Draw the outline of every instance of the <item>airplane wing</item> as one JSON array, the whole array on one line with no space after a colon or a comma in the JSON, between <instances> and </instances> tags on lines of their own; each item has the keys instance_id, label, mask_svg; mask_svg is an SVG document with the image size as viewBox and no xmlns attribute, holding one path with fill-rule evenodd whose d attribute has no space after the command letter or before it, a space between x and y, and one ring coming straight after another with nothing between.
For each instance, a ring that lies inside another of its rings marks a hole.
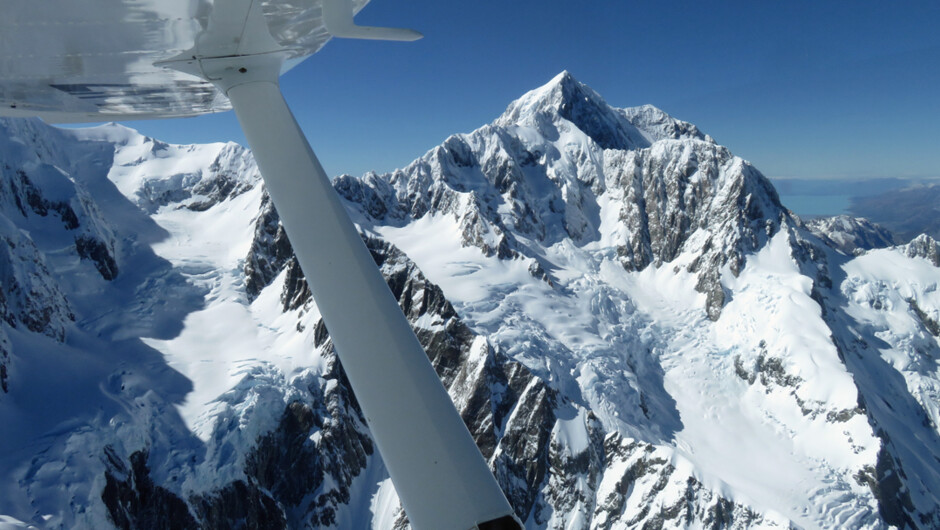
<instances>
[{"instance_id":1,"label":"airplane wing","mask_svg":"<svg viewBox=\"0 0 940 530\"><path fill-rule=\"evenodd\" d=\"M168 68L167 63L187 56L193 58L258 52L239 48L246 9L243 2L200 0L136 0L128 3L111 0L73 0L65 3L30 0L5 0L0 19L0 116L39 116L48 122L93 122L190 116L231 110L231 104L219 88L198 75ZM259 4L275 47L287 51L281 74L323 47L333 35L344 36L340 30L328 32L319 0L266 0ZM334 17L352 27L352 15L365 6L369 0L340 0ZM229 38L213 39L210 31ZM225 10L214 9L215 4L225 4ZM233 28L237 29L236 39L231 38Z\"/></svg>"}]
</instances>

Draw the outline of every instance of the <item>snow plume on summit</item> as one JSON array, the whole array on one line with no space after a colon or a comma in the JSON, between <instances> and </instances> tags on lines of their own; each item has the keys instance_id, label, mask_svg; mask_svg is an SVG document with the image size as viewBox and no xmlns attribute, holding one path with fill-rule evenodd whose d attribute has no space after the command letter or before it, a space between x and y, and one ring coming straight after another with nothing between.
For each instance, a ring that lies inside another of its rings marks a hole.
<instances>
[{"instance_id":1,"label":"snow plume on summit","mask_svg":"<svg viewBox=\"0 0 940 530\"><path fill-rule=\"evenodd\" d=\"M520 98L490 125L449 138L400 171L334 180L369 249L513 507L528 528L932 528L940 525L940 415L936 358L940 358L939 246L926 235L900 247L864 220L843 219L806 225L784 208L771 184L754 168L695 127L649 105L619 110L566 72ZM407 521L270 200L265 193L250 153L234 144L174 147L115 125L63 132L34 121L0 121L0 235L5 239L0 256L0 421L7 429L0 445L0 523L36 527L403 528Z\"/></svg>"}]
</instances>

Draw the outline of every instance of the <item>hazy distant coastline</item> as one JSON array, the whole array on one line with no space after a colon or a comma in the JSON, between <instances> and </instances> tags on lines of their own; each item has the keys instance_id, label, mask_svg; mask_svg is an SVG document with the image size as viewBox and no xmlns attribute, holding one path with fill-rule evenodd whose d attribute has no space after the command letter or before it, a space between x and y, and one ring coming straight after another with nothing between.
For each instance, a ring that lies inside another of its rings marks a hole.
<instances>
[{"instance_id":1,"label":"hazy distant coastline","mask_svg":"<svg viewBox=\"0 0 940 530\"><path fill-rule=\"evenodd\" d=\"M806 179L772 178L783 204L803 218L811 218L845 214L866 218L890 230L902 241L907 241L924 232L935 238L940 237L940 178L880 178L860 180L836 179Z\"/></svg>"}]
</instances>

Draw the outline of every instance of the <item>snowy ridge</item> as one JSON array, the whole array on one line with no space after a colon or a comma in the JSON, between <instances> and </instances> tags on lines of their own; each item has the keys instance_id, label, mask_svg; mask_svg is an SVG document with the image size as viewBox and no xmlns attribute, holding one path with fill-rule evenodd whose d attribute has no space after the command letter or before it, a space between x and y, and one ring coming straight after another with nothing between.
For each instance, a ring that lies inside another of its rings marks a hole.
<instances>
[{"instance_id":1,"label":"snowy ridge","mask_svg":"<svg viewBox=\"0 0 940 530\"><path fill-rule=\"evenodd\" d=\"M891 232L882 227L863 218L858 218L845 215L815 218L807 221L807 227L818 237L826 239L828 243L848 255L859 254L867 250L892 246L896 238Z\"/></svg>"},{"instance_id":2,"label":"snowy ridge","mask_svg":"<svg viewBox=\"0 0 940 530\"><path fill-rule=\"evenodd\" d=\"M939 245L925 235L904 246L847 253L845 244L872 232L861 221L810 230L781 206L775 190L758 171L694 127L650 106L616 110L565 71L546 85L525 95L489 126L450 138L399 172L334 180L379 266L511 503L528 528L931 528L940 525L940 377ZM63 132L33 121L0 121L4 187L0 188L2 292L0 421L15 434L0 441L0 523L44 528L221 527L402 528L407 523L290 248L248 152L236 145L172 146L115 125ZM95 250L82 249L82 235L99 242Z\"/></svg>"}]
</instances>

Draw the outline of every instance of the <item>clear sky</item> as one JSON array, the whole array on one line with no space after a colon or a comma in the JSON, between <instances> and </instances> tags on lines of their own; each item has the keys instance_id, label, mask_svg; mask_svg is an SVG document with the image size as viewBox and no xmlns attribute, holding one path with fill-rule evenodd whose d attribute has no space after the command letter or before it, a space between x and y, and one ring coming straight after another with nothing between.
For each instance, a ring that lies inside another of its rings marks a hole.
<instances>
[{"instance_id":1,"label":"clear sky","mask_svg":"<svg viewBox=\"0 0 940 530\"><path fill-rule=\"evenodd\" d=\"M650 103L683 120L692 122L770 177L940 177L940 1L715 1L539 0L374 0L356 17L359 24L413 27L426 35L414 44L333 39L323 50L282 77L282 89L329 175L400 168L455 133L470 131L495 119L511 101L566 69L618 108ZM229 140L245 144L233 113L191 119L126 123L146 134L177 144Z\"/></svg>"}]
</instances>

